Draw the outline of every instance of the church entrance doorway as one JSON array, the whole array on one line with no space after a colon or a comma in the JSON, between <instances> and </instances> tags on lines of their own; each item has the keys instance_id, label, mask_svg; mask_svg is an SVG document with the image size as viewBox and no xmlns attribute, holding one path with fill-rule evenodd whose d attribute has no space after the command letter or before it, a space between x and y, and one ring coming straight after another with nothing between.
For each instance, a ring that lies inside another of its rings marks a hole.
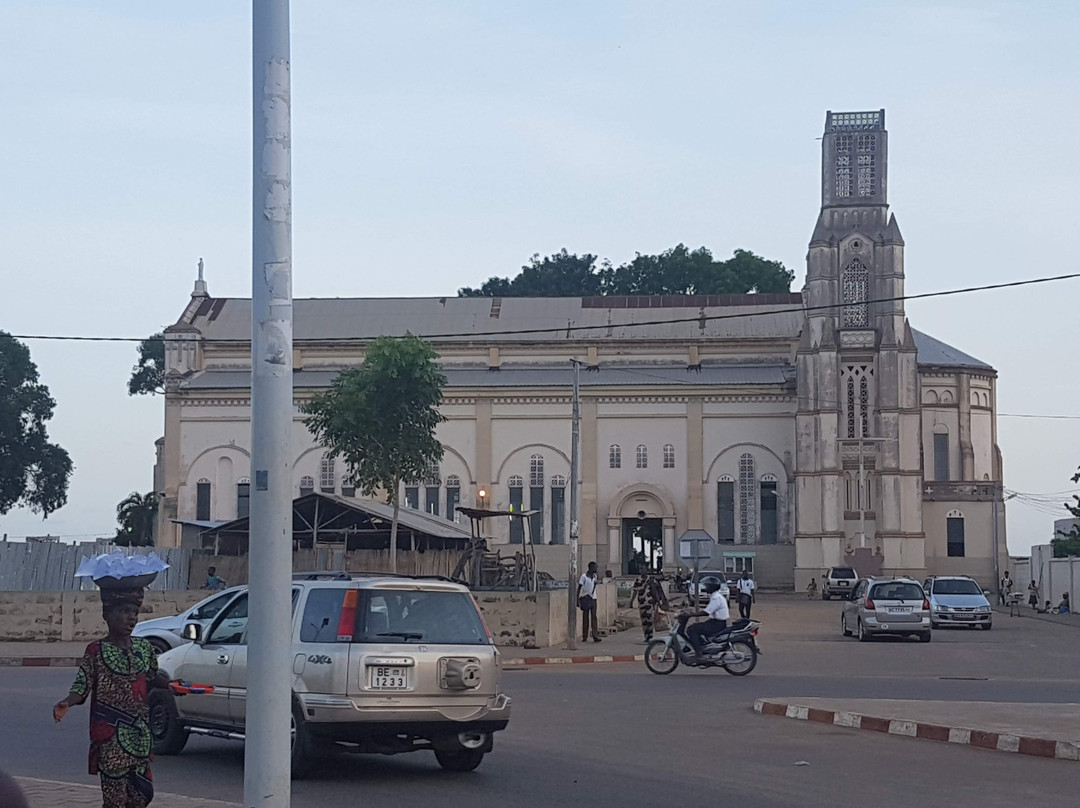
<instances>
[{"instance_id":1,"label":"church entrance doorway","mask_svg":"<svg viewBox=\"0 0 1080 808\"><path fill-rule=\"evenodd\" d=\"M622 518L623 554L623 574L637 575L644 569L655 571L661 571L664 563L663 552L663 537L662 518Z\"/></svg>"}]
</instances>

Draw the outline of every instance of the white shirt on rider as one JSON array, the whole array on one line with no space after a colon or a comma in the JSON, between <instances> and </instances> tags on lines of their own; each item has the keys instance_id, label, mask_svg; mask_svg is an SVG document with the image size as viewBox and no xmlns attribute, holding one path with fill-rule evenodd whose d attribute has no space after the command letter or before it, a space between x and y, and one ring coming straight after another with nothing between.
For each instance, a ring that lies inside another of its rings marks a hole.
<instances>
[{"instance_id":1,"label":"white shirt on rider","mask_svg":"<svg viewBox=\"0 0 1080 808\"><path fill-rule=\"evenodd\" d=\"M705 608L706 612L711 619L724 620L728 620L730 616L729 606L725 597L720 591L716 591L711 595L708 603Z\"/></svg>"}]
</instances>

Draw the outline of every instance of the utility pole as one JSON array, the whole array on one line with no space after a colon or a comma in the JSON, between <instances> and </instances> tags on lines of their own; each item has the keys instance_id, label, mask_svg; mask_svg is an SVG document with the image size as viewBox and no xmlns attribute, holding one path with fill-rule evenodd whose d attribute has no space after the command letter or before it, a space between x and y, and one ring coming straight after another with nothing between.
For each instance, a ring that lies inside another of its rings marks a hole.
<instances>
[{"instance_id":1,"label":"utility pole","mask_svg":"<svg viewBox=\"0 0 1080 808\"><path fill-rule=\"evenodd\" d=\"M573 372L572 421L570 484L570 529L569 542L567 626L567 650L576 650L576 598L578 574L579 528L580 410L580 361L572 358Z\"/></svg>"},{"instance_id":2,"label":"utility pole","mask_svg":"<svg viewBox=\"0 0 1080 808\"><path fill-rule=\"evenodd\" d=\"M248 668L244 781L244 805L248 808L287 808L290 804L291 629L292 517L292 460L290 438L293 422L293 359L291 213L291 150L289 0L253 0L253 186L252 235L252 384L251 399L253 484L250 505Z\"/></svg>"}]
</instances>

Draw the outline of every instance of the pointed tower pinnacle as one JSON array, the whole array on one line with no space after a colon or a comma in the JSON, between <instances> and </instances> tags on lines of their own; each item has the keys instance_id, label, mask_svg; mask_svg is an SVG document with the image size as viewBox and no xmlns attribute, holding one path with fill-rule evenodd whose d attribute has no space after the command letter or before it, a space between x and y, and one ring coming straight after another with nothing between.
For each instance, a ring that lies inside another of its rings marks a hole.
<instances>
[{"instance_id":1,"label":"pointed tower pinnacle","mask_svg":"<svg viewBox=\"0 0 1080 808\"><path fill-rule=\"evenodd\" d=\"M192 293L192 297L209 297L206 283L203 276L204 266L203 260L200 256L198 263L198 276Z\"/></svg>"}]
</instances>

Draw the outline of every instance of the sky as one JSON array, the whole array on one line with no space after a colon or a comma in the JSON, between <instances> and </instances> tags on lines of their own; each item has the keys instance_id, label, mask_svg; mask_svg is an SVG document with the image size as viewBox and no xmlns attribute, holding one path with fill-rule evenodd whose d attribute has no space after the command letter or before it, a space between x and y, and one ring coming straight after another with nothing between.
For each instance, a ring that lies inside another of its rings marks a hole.
<instances>
[{"instance_id":1,"label":"sky","mask_svg":"<svg viewBox=\"0 0 1080 808\"><path fill-rule=\"evenodd\" d=\"M1080 228L1076 227L1080 75L1074 47L1080 36L1080 5L1070 2L641 2L308 0L292 4L294 296L448 295L495 275L513 275L534 253L589 252L618 263L682 243L725 257L740 247L787 264L801 289L807 246L820 203L820 140L826 110L885 110L889 135L889 200L905 238L908 294L1080 272ZM250 296L251 117L250 3L228 0L173 3L7 0L0 29L0 94L5 100L0 228L0 329L23 335L145 336L179 319L202 256L213 296ZM998 368L1001 414L1074 416L1074 420L1003 417L998 422L1007 489L1034 494L1067 492L1080 459L1080 387L1070 340L1080 280L908 303L912 325ZM115 505L133 490L150 491L155 441L163 431L162 399L126 395L135 344L26 341L57 403L49 434L71 453L75 466L68 504L45 520L22 509L0 516L0 533L87 539L115 530ZM1021 554L1052 536L1052 515L1016 499L1007 503L1009 551Z\"/></svg>"}]
</instances>

